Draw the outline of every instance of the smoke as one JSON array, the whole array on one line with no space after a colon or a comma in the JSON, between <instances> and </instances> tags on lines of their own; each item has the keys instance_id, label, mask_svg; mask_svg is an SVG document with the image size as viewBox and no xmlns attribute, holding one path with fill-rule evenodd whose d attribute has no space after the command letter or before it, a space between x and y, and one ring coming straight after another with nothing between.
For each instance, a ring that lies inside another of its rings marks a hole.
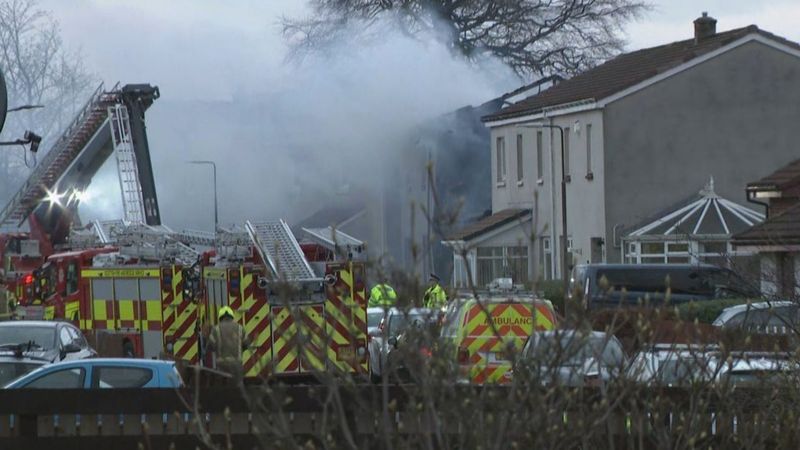
<instances>
[{"instance_id":1,"label":"smoke","mask_svg":"<svg viewBox=\"0 0 800 450\"><path fill-rule=\"evenodd\" d=\"M177 98L162 84L162 96L147 112L148 133L163 222L175 228L212 229L214 196L211 167L186 163L190 160L211 160L216 161L220 223L239 223L247 219L284 218L293 223L332 203L369 202L384 186L396 186L400 196L409 172L425 170L417 161L408 161L415 134L432 119L466 105L477 105L515 87L520 82L500 64L489 61L476 65L453 57L448 50L435 42L410 39L388 29L379 44L338 47L331 57L311 58L296 66L275 65L272 72L264 74L265 85L255 87L241 80L254 77L246 61L236 62L242 78L234 70L218 81L220 91L234 93L226 100L212 92L195 98ZM119 195L112 158L92 185L92 201L82 207L83 219L119 217L120 208L108 208ZM132 81L159 84L158 78Z\"/></svg>"}]
</instances>

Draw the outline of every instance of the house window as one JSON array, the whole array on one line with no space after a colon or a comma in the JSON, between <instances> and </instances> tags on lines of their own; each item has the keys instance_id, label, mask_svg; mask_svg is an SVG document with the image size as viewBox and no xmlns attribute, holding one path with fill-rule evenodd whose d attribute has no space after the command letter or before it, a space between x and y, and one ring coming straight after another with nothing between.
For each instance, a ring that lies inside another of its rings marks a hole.
<instances>
[{"instance_id":1,"label":"house window","mask_svg":"<svg viewBox=\"0 0 800 450\"><path fill-rule=\"evenodd\" d=\"M593 174L592 173L591 150L591 137L592 125L588 123L585 128L586 140L586 169L587 175Z\"/></svg>"},{"instance_id":2,"label":"house window","mask_svg":"<svg viewBox=\"0 0 800 450\"><path fill-rule=\"evenodd\" d=\"M564 151L563 155L564 159L563 163L564 165L564 170L565 176L570 176L570 128L563 128L563 137L564 141L563 143L564 147Z\"/></svg>"},{"instance_id":3,"label":"house window","mask_svg":"<svg viewBox=\"0 0 800 450\"><path fill-rule=\"evenodd\" d=\"M517 246L505 247L497 246L495 247L481 247L477 248L477 282L478 286L483 287L490 283L495 279L508 277L512 278L515 284L528 283L528 246Z\"/></svg>"},{"instance_id":4,"label":"house window","mask_svg":"<svg viewBox=\"0 0 800 450\"><path fill-rule=\"evenodd\" d=\"M542 237L540 245L541 250L540 255L540 266L542 270L543 279L548 280L552 279L552 254L551 241L549 237Z\"/></svg>"},{"instance_id":5,"label":"house window","mask_svg":"<svg viewBox=\"0 0 800 450\"><path fill-rule=\"evenodd\" d=\"M517 134L516 149L517 162L516 160L517 168L517 179L518 183L522 183L524 176L523 151L523 138L522 134Z\"/></svg>"},{"instance_id":6,"label":"house window","mask_svg":"<svg viewBox=\"0 0 800 450\"><path fill-rule=\"evenodd\" d=\"M505 144L503 137L497 137L496 142L496 153L497 175L497 182L500 183L506 181L506 171Z\"/></svg>"},{"instance_id":7,"label":"house window","mask_svg":"<svg viewBox=\"0 0 800 450\"><path fill-rule=\"evenodd\" d=\"M536 134L536 153L537 179L542 181L543 177L543 132L539 130Z\"/></svg>"},{"instance_id":8,"label":"house window","mask_svg":"<svg viewBox=\"0 0 800 450\"><path fill-rule=\"evenodd\" d=\"M691 247L689 242L683 241L677 242L641 242L637 247L635 243L630 243L628 256L629 262L646 264L651 263L670 263L674 264L687 263L692 262Z\"/></svg>"}]
</instances>

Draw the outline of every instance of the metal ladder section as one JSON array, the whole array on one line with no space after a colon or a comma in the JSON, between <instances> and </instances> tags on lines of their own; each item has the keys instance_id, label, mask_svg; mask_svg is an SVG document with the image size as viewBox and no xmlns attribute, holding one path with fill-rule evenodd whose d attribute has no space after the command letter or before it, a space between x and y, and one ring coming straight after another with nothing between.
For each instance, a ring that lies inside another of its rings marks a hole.
<instances>
[{"instance_id":1,"label":"metal ladder section","mask_svg":"<svg viewBox=\"0 0 800 450\"><path fill-rule=\"evenodd\" d=\"M80 111L40 162L20 188L0 212L0 224L18 226L24 221L46 195L48 190L52 190L60 178L94 135L105 123L108 118L108 106L117 102L119 97L116 86L111 92L105 92L101 83Z\"/></svg>"},{"instance_id":2,"label":"metal ladder section","mask_svg":"<svg viewBox=\"0 0 800 450\"><path fill-rule=\"evenodd\" d=\"M220 228L216 235L215 247L217 256L220 258L233 261L241 261L253 257L253 241L247 231L236 229L228 229Z\"/></svg>"},{"instance_id":3,"label":"metal ladder section","mask_svg":"<svg viewBox=\"0 0 800 450\"><path fill-rule=\"evenodd\" d=\"M171 233L171 236L175 239L185 244L190 245L214 246L216 241L216 233L198 230L184 229L184 230Z\"/></svg>"},{"instance_id":4,"label":"metal ladder section","mask_svg":"<svg viewBox=\"0 0 800 450\"><path fill-rule=\"evenodd\" d=\"M120 254L145 259L161 261L172 260L183 265L193 265L197 260L200 254L195 249L176 240L170 236L170 230L165 227L152 227L140 222L126 224L124 229L115 231L113 238L115 245L119 248Z\"/></svg>"},{"instance_id":5,"label":"metal ladder section","mask_svg":"<svg viewBox=\"0 0 800 450\"><path fill-rule=\"evenodd\" d=\"M108 108L109 119L111 123L111 132L113 147L116 157L120 186L123 202L124 220L132 222L145 222L144 205L141 186L131 134L128 110L126 106L118 103Z\"/></svg>"},{"instance_id":6,"label":"metal ladder section","mask_svg":"<svg viewBox=\"0 0 800 450\"><path fill-rule=\"evenodd\" d=\"M244 226L262 259L269 265L272 272L277 278L295 282L312 281L319 281L303 253L295 237L284 220L273 221L255 222L247 221Z\"/></svg>"}]
</instances>

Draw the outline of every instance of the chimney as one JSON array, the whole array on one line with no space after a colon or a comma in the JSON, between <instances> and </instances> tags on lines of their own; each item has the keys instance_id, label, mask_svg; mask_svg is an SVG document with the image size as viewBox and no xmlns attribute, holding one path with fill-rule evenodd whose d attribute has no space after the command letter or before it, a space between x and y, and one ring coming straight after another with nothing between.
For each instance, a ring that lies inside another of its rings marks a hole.
<instances>
[{"instance_id":1,"label":"chimney","mask_svg":"<svg viewBox=\"0 0 800 450\"><path fill-rule=\"evenodd\" d=\"M716 26L717 20L711 17L709 17L707 12L702 12L702 16L694 20L694 32L695 44L699 43L702 40L715 35L716 33Z\"/></svg>"}]
</instances>

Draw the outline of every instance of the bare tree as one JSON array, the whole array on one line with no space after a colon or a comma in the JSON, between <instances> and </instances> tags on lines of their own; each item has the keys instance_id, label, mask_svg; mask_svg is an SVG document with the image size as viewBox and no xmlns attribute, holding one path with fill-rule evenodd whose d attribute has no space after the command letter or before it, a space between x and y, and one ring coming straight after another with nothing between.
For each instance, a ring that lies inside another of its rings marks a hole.
<instances>
[{"instance_id":1,"label":"bare tree","mask_svg":"<svg viewBox=\"0 0 800 450\"><path fill-rule=\"evenodd\" d=\"M393 24L405 35L424 38L437 37L454 52L472 60L487 54L498 58L524 76L558 73L573 74L593 66L619 52L624 44L620 27L649 9L647 1L633 0L336 0L310 0L313 16L301 19L283 18L283 34L290 42L295 57L318 51L326 51L343 37L377 38L387 24Z\"/></svg>"},{"instance_id":2,"label":"bare tree","mask_svg":"<svg viewBox=\"0 0 800 450\"><path fill-rule=\"evenodd\" d=\"M68 51L64 48L58 24L49 12L39 9L36 0L5 0L0 3L0 62L6 81L10 108L26 105L41 105L45 107L10 113L3 129L3 137L7 140L21 138L25 130L31 130L42 136L45 150L47 142L59 132L71 118L85 98L94 80L85 68L80 54ZM25 152L6 147L0 151L0 200L7 198L28 173L26 165L30 166L32 161L25 161Z\"/></svg>"}]
</instances>

